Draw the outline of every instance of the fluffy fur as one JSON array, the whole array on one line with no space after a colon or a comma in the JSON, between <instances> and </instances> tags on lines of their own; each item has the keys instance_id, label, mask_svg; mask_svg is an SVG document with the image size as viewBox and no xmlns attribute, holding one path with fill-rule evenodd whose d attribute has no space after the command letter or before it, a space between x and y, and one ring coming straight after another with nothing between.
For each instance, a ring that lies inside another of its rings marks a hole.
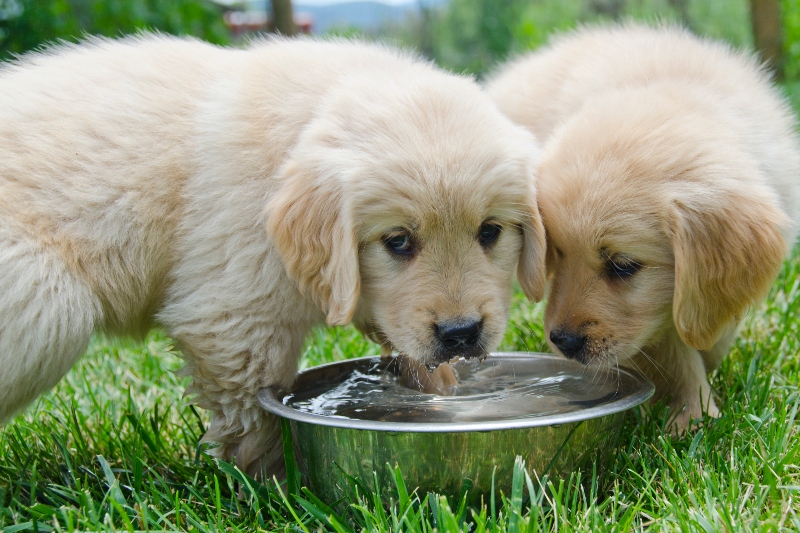
<instances>
[{"instance_id":1,"label":"fluffy fur","mask_svg":"<svg viewBox=\"0 0 800 533\"><path fill-rule=\"evenodd\" d=\"M550 45L505 65L488 84L488 93L507 115L545 141L539 175L539 203L547 234L548 301L544 321L551 348L582 362L628 365L647 375L657 386L656 400L667 397L679 431L704 412L719 415L706 375L717 367L734 341L740 318L765 296L797 234L800 205L800 151L792 112L755 58L677 28L627 25L582 29L556 38Z\"/></svg>"},{"instance_id":2,"label":"fluffy fur","mask_svg":"<svg viewBox=\"0 0 800 533\"><path fill-rule=\"evenodd\" d=\"M94 330L137 335L158 322L177 341L185 357L195 403L213 412L206 440L220 444L212 451L252 473L281 471L280 450L276 422L259 408L255 399L260 388L291 386L304 339L314 324L354 324L380 343L385 353L393 350L430 367L457 355L483 356L497 345L506 324L512 276L517 272L527 296L539 300L544 289L544 237L532 179L538 155L532 135L503 116L471 80L447 74L411 57L384 47L347 42L273 40L256 43L245 50L224 49L193 40L150 35L114 41L97 39L26 55L0 71L0 423L57 383L82 354Z\"/></svg>"}]
</instances>

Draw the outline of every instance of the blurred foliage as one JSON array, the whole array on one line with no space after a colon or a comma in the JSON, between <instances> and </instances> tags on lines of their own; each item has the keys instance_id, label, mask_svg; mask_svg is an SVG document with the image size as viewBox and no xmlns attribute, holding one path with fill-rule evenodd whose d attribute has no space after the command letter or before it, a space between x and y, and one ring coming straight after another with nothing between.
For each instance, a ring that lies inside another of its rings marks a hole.
<instances>
[{"instance_id":1,"label":"blurred foliage","mask_svg":"<svg viewBox=\"0 0 800 533\"><path fill-rule=\"evenodd\" d=\"M800 0L781 0L783 31L785 58L785 71L786 79L795 81L800 80Z\"/></svg>"},{"instance_id":2,"label":"blurred foliage","mask_svg":"<svg viewBox=\"0 0 800 533\"><path fill-rule=\"evenodd\" d=\"M738 47L753 47L748 0L452 0L430 4L431 0L421 0L422 14L402 31L395 28L388 31L395 40L418 49L441 65L455 71L482 76L507 57L543 45L552 33L595 22L632 19L654 22L664 21L682 24L699 34L725 40ZM800 0L782 0L785 10L793 12L786 16L787 25L794 16L794 36L787 35L787 43L796 43L795 59L800 57L800 16L797 12Z\"/></svg>"},{"instance_id":3,"label":"blurred foliage","mask_svg":"<svg viewBox=\"0 0 800 533\"><path fill-rule=\"evenodd\" d=\"M414 48L446 68L482 77L497 64L508 57L544 44L550 34L594 22L631 19L651 21L668 21L683 24L699 34L725 40L738 47L753 47L748 0L417 0L419 7L418 14L403 23L394 22L381 29L380 36ZM174 34L193 35L215 43L228 43L231 37L223 22L220 7L210 0L0 0L0 60L59 39L76 40L85 33L116 36L145 29ZM782 6L787 80L800 80L800 0L780 0ZM352 37L360 32L351 28L337 31Z\"/></svg>"},{"instance_id":4,"label":"blurred foliage","mask_svg":"<svg viewBox=\"0 0 800 533\"><path fill-rule=\"evenodd\" d=\"M438 39L433 40L434 59L441 64L459 71L479 73L496 60L501 59L518 46L521 39L521 17L532 3L519 0L450 0L450 5L441 14L438 24Z\"/></svg>"},{"instance_id":5,"label":"blurred foliage","mask_svg":"<svg viewBox=\"0 0 800 533\"><path fill-rule=\"evenodd\" d=\"M483 77L497 64L508 57L544 44L552 33L595 22L633 19L653 22L666 21L683 24L696 33L725 40L737 47L752 48L753 42L748 0L416 0L419 7L418 13L407 20L391 22L370 36L390 40L417 50L440 65L451 70ZM60 39L75 40L86 34L117 36L146 29L181 35L193 35L215 43L229 43L232 37L223 21L220 6L209 0L0 0L0 60ZM781 0L787 89L791 96L800 96L800 0ZM356 28L341 28L335 33L352 37L361 34Z\"/></svg>"},{"instance_id":6,"label":"blurred foliage","mask_svg":"<svg viewBox=\"0 0 800 533\"><path fill-rule=\"evenodd\" d=\"M220 7L208 0L0 0L0 59L6 59L13 55L37 48L43 44L59 40L75 41L86 34L113 36L133 33L143 30L153 30L176 35L191 35L219 44L227 43L230 39L229 31L224 24Z\"/></svg>"}]
</instances>

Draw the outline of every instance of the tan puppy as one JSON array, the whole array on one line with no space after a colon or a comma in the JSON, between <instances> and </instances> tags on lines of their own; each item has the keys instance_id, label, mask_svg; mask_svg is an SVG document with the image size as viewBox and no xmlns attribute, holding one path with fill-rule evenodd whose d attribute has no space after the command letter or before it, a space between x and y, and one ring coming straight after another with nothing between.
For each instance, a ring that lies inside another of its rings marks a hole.
<instances>
[{"instance_id":1,"label":"tan puppy","mask_svg":"<svg viewBox=\"0 0 800 533\"><path fill-rule=\"evenodd\" d=\"M432 367L455 356L480 357L497 346L507 322L511 278L517 271L527 296L539 300L544 288L544 232L536 206L532 179L538 153L532 135L503 116L471 80L447 74L404 54L383 47L355 43L277 40L257 42L246 50L223 49L193 40L145 36L116 41L96 40L28 55L0 69L0 350L0 422L9 417L59 381L82 354L94 330L131 335L147 331L153 322L163 325L184 351L195 403L213 412L206 440L221 444L213 452L250 472L279 472L282 463L276 423L256 405L257 392L265 386L288 387L293 381L305 336L315 324L354 324L385 347Z\"/></svg>"},{"instance_id":2,"label":"tan puppy","mask_svg":"<svg viewBox=\"0 0 800 533\"><path fill-rule=\"evenodd\" d=\"M488 83L488 93L508 115L546 141L539 176L539 202L548 237L547 264L549 287L545 326L552 348L584 363L631 365L655 381L658 398L669 398L678 430L703 413L719 415L706 375L717 367L732 345L740 318L765 296L796 236L800 196L800 151L792 113L755 59L719 43L702 40L681 29L628 26L584 29L556 38L551 45L508 64Z\"/></svg>"}]
</instances>

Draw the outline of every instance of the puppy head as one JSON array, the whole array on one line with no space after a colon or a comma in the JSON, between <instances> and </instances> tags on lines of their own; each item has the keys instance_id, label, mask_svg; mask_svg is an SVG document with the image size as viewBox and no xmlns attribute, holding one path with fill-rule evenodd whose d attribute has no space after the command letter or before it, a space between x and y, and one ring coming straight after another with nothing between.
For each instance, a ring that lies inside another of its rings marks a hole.
<instances>
[{"instance_id":1,"label":"puppy head","mask_svg":"<svg viewBox=\"0 0 800 533\"><path fill-rule=\"evenodd\" d=\"M291 279L327 313L328 324L344 324L354 319L357 327L382 345L432 366L457 356L482 357L497 346L505 328L514 272L530 299L541 299L544 287L544 230L537 209L533 174L539 152L532 137L500 115L473 82L433 71L426 66L404 80L385 72L378 86L374 76L357 78L334 90L312 124L307 128L283 170L282 186L268 206L268 231L284 262Z\"/></svg>"},{"instance_id":2,"label":"puppy head","mask_svg":"<svg viewBox=\"0 0 800 533\"><path fill-rule=\"evenodd\" d=\"M655 99L634 91L616 98L608 97L588 105L559 130L545 148L540 173L540 208L548 234L547 268L550 285L544 325L553 349L585 363L592 361L624 362L635 354L664 348L663 343L676 332L687 345L697 349L711 349L727 326L739 319L749 306L763 297L778 271L787 248L782 234L788 223L772 193L763 184L758 170L725 127L696 110L687 114L685 102Z\"/></svg>"}]
</instances>

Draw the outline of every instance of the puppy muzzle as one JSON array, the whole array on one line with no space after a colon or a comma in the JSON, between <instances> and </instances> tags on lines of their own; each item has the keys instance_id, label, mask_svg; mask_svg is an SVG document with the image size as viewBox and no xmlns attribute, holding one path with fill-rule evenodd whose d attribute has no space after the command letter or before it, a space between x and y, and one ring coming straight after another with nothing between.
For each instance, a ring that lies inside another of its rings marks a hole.
<instances>
[{"instance_id":1,"label":"puppy muzzle","mask_svg":"<svg viewBox=\"0 0 800 533\"><path fill-rule=\"evenodd\" d=\"M566 358L577 360L583 364L587 364L592 360L587 348L587 337L582 334L561 329L553 329L549 336L551 342Z\"/></svg>"},{"instance_id":2,"label":"puppy muzzle","mask_svg":"<svg viewBox=\"0 0 800 533\"><path fill-rule=\"evenodd\" d=\"M451 360L457 357L462 357L466 359L483 358L487 355L483 338L483 320L459 318L452 320L438 322L433 325L436 342L436 347L434 353L434 366Z\"/></svg>"}]
</instances>

